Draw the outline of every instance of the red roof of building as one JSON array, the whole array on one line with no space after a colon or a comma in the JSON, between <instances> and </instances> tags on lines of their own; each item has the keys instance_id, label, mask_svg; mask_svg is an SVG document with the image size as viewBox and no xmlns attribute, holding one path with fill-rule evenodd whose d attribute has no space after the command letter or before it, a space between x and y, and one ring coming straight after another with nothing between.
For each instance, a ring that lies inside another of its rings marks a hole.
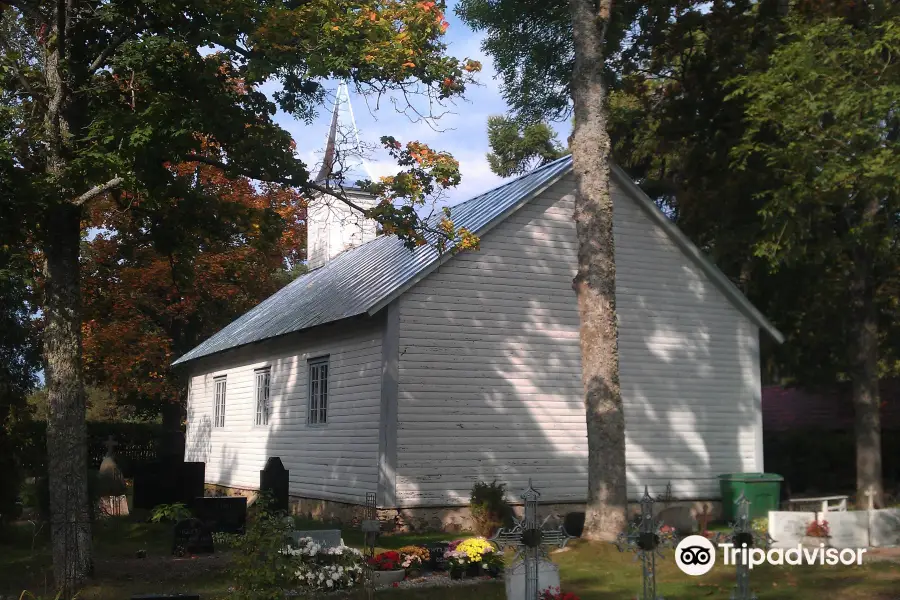
<instances>
[{"instance_id":1,"label":"red roof of building","mask_svg":"<svg viewBox=\"0 0 900 600\"><path fill-rule=\"evenodd\" d=\"M782 431L794 429L808 429L833 431L852 430L854 423L850 386L840 386L828 391L787 388L780 386L763 386L762 391L763 425L764 431ZM900 380L882 381L880 394L882 429L889 430L900 430Z\"/></svg>"}]
</instances>

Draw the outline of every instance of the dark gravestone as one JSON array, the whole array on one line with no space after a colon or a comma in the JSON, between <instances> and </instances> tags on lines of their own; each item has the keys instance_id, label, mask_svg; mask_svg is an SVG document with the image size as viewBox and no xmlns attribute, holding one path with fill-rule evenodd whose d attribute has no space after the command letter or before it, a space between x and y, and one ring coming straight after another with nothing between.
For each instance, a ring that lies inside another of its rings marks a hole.
<instances>
[{"instance_id":1,"label":"dark gravestone","mask_svg":"<svg viewBox=\"0 0 900 600\"><path fill-rule=\"evenodd\" d=\"M179 483L178 487L179 497L178 501L190 507L195 498L204 496L205 474L205 463L201 462L182 462L179 467Z\"/></svg>"},{"instance_id":2,"label":"dark gravestone","mask_svg":"<svg viewBox=\"0 0 900 600\"><path fill-rule=\"evenodd\" d=\"M433 570L438 571L442 571L446 570L446 560L444 556L449 547L449 542L437 542L426 546L429 553L429 567Z\"/></svg>"},{"instance_id":3,"label":"dark gravestone","mask_svg":"<svg viewBox=\"0 0 900 600\"><path fill-rule=\"evenodd\" d=\"M207 525L200 520L195 518L190 518L178 522L174 528L174 537L172 550L172 554L178 556L197 554L206 554L214 552L214 547L211 530Z\"/></svg>"},{"instance_id":4,"label":"dark gravestone","mask_svg":"<svg viewBox=\"0 0 900 600\"><path fill-rule=\"evenodd\" d=\"M156 462L141 466L135 470L133 496L134 508L150 510L161 504L181 503L189 507L196 497L202 496L204 492L205 463L165 462Z\"/></svg>"},{"instance_id":5,"label":"dark gravestone","mask_svg":"<svg viewBox=\"0 0 900 600\"><path fill-rule=\"evenodd\" d=\"M574 537L581 537L584 528L585 520L585 512L570 512L565 515L563 525L567 534Z\"/></svg>"},{"instance_id":6,"label":"dark gravestone","mask_svg":"<svg viewBox=\"0 0 900 600\"><path fill-rule=\"evenodd\" d=\"M214 533L243 533L246 522L247 510L247 498L240 496L232 497L199 497L194 500L194 515L201 521Z\"/></svg>"},{"instance_id":7,"label":"dark gravestone","mask_svg":"<svg viewBox=\"0 0 900 600\"><path fill-rule=\"evenodd\" d=\"M284 465L279 457L270 457L267 461L264 469L260 471L260 492L269 494L272 501L271 509L274 511L281 511L287 513L289 508L289 471L285 469Z\"/></svg>"}]
</instances>

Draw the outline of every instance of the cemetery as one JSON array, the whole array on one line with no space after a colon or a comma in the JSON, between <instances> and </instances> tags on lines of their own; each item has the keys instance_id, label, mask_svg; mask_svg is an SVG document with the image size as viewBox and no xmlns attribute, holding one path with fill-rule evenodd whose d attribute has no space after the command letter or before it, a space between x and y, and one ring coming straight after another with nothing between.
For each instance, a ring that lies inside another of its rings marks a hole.
<instances>
[{"instance_id":1,"label":"cemetery","mask_svg":"<svg viewBox=\"0 0 900 600\"><path fill-rule=\"evenodd\" d=\"M289 515L288 472L278 457L271 457L259 475L259 496L185 497L185 490L203 490L191 474L202 478L202 463L172 468L179 484L153 491L162 502L151 509L149 520L135 501L136 484L124 478L115 461L115 443L109 439L101 467L100 505L117 507L117 512L99 511L95 532L98 554L95 582L79 597L148 599L177 594L182 598L258 597L262 593L283 597L410 598L462 599L471 597L522 600L614 598L649 600L704 597L740 600L756 598L813 598L827 590L836 598L896 598L887 593L900 587L900 509L846 510L846 503L813 498L783 503L786 511L769 511L767 519L752 518L751 503L741 493L734 503L732 522L711 523L706 512L686 523L680 510L671 510L669 494L654 498L646 490L629 529L613 544L583 542L541 511L541 492L531 484L519 496L521 512L489 537L441 532L387 535L378 521L374 493L368 494L365 518L349 525L317 522ZM717 565L709 575L695 579L676 570L674 552L679 539L698 533L714 542L776 549L823 542L834 548L868 548L872 555L862 566L821 568L815 566L789 567ZM24 589L40 590L40 577L46 578L46 555L38 550L47 534L32 520L30 530L22 524L11 539L0 542L0 598ZM802 510L804 502L826 510Z\"/></svg>"}]
</instances>

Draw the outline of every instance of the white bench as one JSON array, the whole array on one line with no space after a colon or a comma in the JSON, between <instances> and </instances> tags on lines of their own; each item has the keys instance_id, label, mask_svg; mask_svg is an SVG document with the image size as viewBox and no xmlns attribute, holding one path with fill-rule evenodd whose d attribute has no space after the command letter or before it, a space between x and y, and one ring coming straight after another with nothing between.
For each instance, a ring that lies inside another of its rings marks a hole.
<instances>
[{"instance_id":1,"label":"white bench","mask_svg":"<svg viewBox=\"0 0 900 600\"><path fill-rule=\"evenodd\" d=\"M847 504L849 496L845 495L838 495L834 496L801 498L793 498L786 501L792 511L796 505L809 504L819 504L821 508L820 512L824 513L831 512L847 512Z\"/></svg>"}]
</instances>

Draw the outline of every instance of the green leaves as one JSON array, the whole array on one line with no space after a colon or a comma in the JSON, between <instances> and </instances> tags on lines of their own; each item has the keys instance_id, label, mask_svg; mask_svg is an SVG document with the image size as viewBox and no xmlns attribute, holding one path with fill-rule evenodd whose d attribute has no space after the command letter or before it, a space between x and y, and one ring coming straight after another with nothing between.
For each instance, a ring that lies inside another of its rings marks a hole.
<instances>
[{"instance_id":1,"label":"green leaves","mask_svg":"<svg viewBox=\"0 0 900 600\"><path fill-rule=\"evenodd\" d=\"M513 117L493 116L488 118L488 135L491 151L487 156L492 171L502 177L508 177L525 173L531 169L561 157L567 153L557 142L555 133L545 122L519 124Z\"/></svg>"}]
</instances>

